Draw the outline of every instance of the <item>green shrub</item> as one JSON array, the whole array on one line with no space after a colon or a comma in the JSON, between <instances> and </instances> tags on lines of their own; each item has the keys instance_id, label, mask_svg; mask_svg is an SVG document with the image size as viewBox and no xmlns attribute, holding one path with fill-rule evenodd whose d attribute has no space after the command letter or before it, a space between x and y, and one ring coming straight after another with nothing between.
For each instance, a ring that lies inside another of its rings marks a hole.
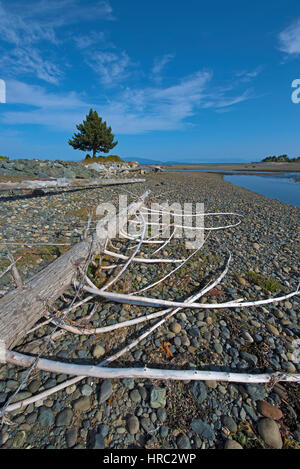
<instances>
[{"instance_id":1,"label":"green shrub","mask_svg":"<svg viewBox=\"0 0 300 469\"><path fill-rule=\"evenodd\" d=\"M123 163L125 162L119 157L120 156L114 155L105 156L91 157L88 153L83 161L84 164L99 163Z\"/></svg>"},{"instance_id":2,"label":"green shrub","mask_svg":"<svg viewBox=\"0 0 300 469\"><path fill-rule=\"evenodd\" d=\"M5 156L0 156L0 161L8 161L9 159L9 157Z\"/></svg>"}]
</instances>

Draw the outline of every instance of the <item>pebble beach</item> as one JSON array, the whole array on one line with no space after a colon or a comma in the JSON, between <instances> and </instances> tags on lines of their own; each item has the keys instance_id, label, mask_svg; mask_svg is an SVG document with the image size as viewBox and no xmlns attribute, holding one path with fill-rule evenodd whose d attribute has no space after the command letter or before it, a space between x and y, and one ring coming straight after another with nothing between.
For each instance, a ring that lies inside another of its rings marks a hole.
<instances>
[{"instance_id":1,"label":"pebble beach","mask_svg":"<svg viewBox=\"0 0 300 469\"><path fill-rule=\"evenodd\" d=\"M103 201L118 204L119 194L128 195L128 202L150 188L150 202L204 203L205 212L234 212L243 216L240 225L211 233L201 250L186 264L163 283L146 292L147 296L180 301L198 291L221 274L228 257L227 248L233 255L227 275L215 289L201 299L202 303L214 303L241 298L250 301L285 295L296 290L299 282L300 224L300 209L260 195L224 181L222 175L209 173L148 172L143 183L74 190L45 190L43 194L31 193L0 193L0 274L11 263L7 258L6 244L16 260L23 281L34 275L81 239L90 213L94 221L96 206ZM252 385L214 381L178 381L131 379L102 380L84 377L80 382L29 405L6 414L9 420L0 431L1 449L86 449L191 449L300 449L299 384L282 382L271 385L256 384ZM135 347L115 361L112 366L125 367L173 368L258 373L300 373L299 353L300 328L299 321L300 299L298 295L285 301L264 306L242 308L182 310ZM49 344L43 356L67 362L71 360L78 364L97 364L124 347L157 321L153 320L109 333L93 335L63 334ZM67 315L70 322L82 321L91 314L90 327L108 326L152 312L154 308L118 304L96 299ZM116 292L134 292L156 281L175 266L131 264L128 270L113 287ZM23 387L12 401L16 402L33 396L68 380L69 376L34 370ZM27 370L3 364L0 368L0 406L4 405L26 376ZM39 353L41 341L53 331L53 325L47 324L27 335L14 349L34 355ZM191 254L182 241L173 239L160 254L164 258L182 258ZM238 218L222 216L207 220L207 227L235 223ZM110 278L110 271L102 271L99 276L91 269L88 274L100 286ZM71 288L56 304L57 309L66 308L75 293ZM15 288L9 272L0 279L0 290ZM144 247L140 256L150 257L153 247ZM115 240L114 247L123 249L122 244Z\"/></svg>"}]
</instances>

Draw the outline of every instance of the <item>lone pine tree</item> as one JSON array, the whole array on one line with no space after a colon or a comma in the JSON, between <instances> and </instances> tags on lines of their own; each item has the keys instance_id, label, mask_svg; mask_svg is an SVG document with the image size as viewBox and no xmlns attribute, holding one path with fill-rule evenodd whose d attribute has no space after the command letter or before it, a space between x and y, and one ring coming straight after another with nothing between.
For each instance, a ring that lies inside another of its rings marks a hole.
<instances>
[{"instance_id":1,"label":"lone pine tree","mask_svg":"<svg viewBox=\"0 0 300 469\"><path fill-rule=\"evenodd\" d=\"M91 109L84 122L76 126L79 132L74 134L68 143L75 149L79 149L83 151L93 151L93 158L95 158L97 153L102 152L107 153L118 144L118 141L114 142L114 135L110 132L112 131L111 127L107 127L106 122L99 116L97 112Z\"/></svg>"}]
</instances>

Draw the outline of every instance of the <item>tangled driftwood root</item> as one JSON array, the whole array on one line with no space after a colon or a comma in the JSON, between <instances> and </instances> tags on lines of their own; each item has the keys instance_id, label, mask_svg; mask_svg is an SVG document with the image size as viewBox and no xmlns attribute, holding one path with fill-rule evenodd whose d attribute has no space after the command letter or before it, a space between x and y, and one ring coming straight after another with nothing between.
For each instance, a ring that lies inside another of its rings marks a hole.
<instances>
[{"instance_id":1,"label":"tangled driftwood root","mask_svg":"<svg viewBox=\"0 0 300 469\"><path fill-rule=\"evenodd\" d=\"M145 378L169 380L210 380L247 383L266 383L273 384L278 381L300 382L300 374L276 373L255 374L191 370L136 368L109 368L108 365L130 351L182 309L204 309L241 308L265 305L285 300L299 294L299 285L294 292L279 297L253 301L245 301L241 299L220 303L199 303L200 299L216 287L225 277L229 269L232 256L228 249L228 258L223 272L213 281L184 301L167 300L141 296L142 293L162 283L192 258L202 247L198 247L193 253L184 259L155 258L155 256L174 239L177 229L187 228L197 230L202 229L171 222L166 228L174 227L173 231L166 241L154 240L155 236L145 240L146 228L157 223L148 223L144 218L153 212L159 217L167 213L175 219L179 214L169 212L162 206L155 210L146 207L145 202L149 194L149 190L118 215L119 232L123 241L135 243L128 248L134 252L128 256L119 253L111 242L113 251L107 249L110 221L116 222L116 216L97 227L97 233L90 237L86 235L84 240L63 255L25 285L21 282L15 267L16 262L11 258L11 264L2 275L12 269L18 288L12 292L6 293L0 302L0 361L29 368L28 374L15 393L3 407L1 411L2 417L6 413L26 406L76 383L88 376L98 378ZM51 323L56 327L47 339L48 344L57 336L67 332L77 335L91 335L104 333L154 320L160 320L121 350L95 366L71 364L41 358L44 348L37 357L25 355L11 350L25 334L31 333L43 325ZM92 328L88 323L92 318L93 312L86 318L75 323L67 320L68 313L98 297L114 302L154 307L160 310L108 326ZM122 293L108 291L120 278L134 262L149 264L179 264L173 270L148 286L134 292ZM75 376L73 378L51 389L22 401L10 404L11 400L27 381L33 368ZM98 268L113 272L110 278L103 287L97 288L87 274L87 268L97 254L101 254ZM53 304L72 283L75 288L76 293L69 307L60 312L53 313ZM188 214L188 216L234 216L239 218L235 224L202 228L209 232L203 244L206 242L211 232L237 226L241 223L241 215L233 213ZM150 258L136 257L144 244L160 244ZM140 226L142 233L138 236L134 236L125 229L128 217L134 217L133 223ZM105 266L101 264L102 255L122 262ZM100 239L96 236L101 232L101 227L107 229L107 239ZM31 327L43 317L47 319L37 326ZM89 295L78 301L79 293ZM166 225L162 223L159 228L163 231ZM21 325L16 326L16 321L21 321ZM116 268L120 269L114 274Z\"/></svg>"}]
</instances>

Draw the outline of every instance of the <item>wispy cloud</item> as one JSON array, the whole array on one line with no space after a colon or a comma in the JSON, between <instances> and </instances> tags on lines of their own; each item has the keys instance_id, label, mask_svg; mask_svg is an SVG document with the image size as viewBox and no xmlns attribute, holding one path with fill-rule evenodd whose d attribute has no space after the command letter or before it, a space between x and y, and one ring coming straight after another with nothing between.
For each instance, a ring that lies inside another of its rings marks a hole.
<instances>
[{"instance_id":1,"label":"wispy cloud","mask_svg":"<svg viewBox=\"0 0 300 469\"><path fill-rule=\"evenodd\" d=\"M300 18L299 18L291 24L279 34L279 49L284 52L290 55L300 55Z\"/></svg>"},{"instance_id":2,"label":"wispy cloud","mask_svg":"<svg viewBox=\"0 0 300 469\"><path fill-rule=\"evenodd\" d=\"M86 57L86 61L93 70L97 73L102 84L110 86L115 85L129 76L130 72L129 68L132 64L131 60L125 51L120 52L100 51L94 51Z\"/></svg>"},{"instance_id":3,"label":"wispy cloud","mask_svg":"<svg viewBox=\"0 0 300 469\"><path fill-rule=\"evenodd\" d=\"M42 40L46 40L52 42L56 42L53 24L42 24L34 18L25 18L23 13L16 13L11 10L11 7L15 5L10 3L10 8L4 7L3 2L0 2L0 34L1 40L16 46L27 44L32 44Z\"/></svg>"},{"instance_id":4,"label":"wispy cloud","mask_svg":"<svg viewBox=\"0 0 300 469\"><path fill-rule=\"evenodd\" d=\"M224 113L226 108L231 107L236 104L243 102L254 97L254 92L250 89L248 89L243 92L234 96L228 96L226 91L222 90L216 91L212 94L207 95L205 101L203 105L204 108L214 108L219 112L223 111Z\"/></svg>"},{"instance_id":5,"label":"wispy cloud","mask_svg":"<svg viewBox=\"0 0 300 469\"><path fill-rule=\"evenodd\" d=\"M93 31L88 34L78 36L74 36L73 39L78 49L84 51L92 46L97 46L114 47L111 43L108 45L104 32L100 31Z\"/></svg>"},{"instance_id":6,"label":"wispy cloud","mask_svg":"<svg viewBox=\"0 0 300 469\"><path fill-rule=\"evenodd\" d=\"M8 74L11 76L18 76L21 74L30 74L33 72L40 79L53 84L57 84L63 73L58 65L48 60L42 58L38 50L30 46L25 46L23 47L16 47L6 54L4 53L0 59L0 67L4 70L9 70Z\"/></svg>"},{"instance_id":7,"label":"wispy cloud","mask_svg":"<svg viewBox=\"0 0 300 469\"><path fill-rule=\"evenodd\" d=\"M190 120L200 109L224 109L251 98L251 93L247 90L239 94L233 95L232 90L229 97L227 89L218 89L212 86L212 72L206 71L198 71L181 79L178 83L168 87L159 86L140 88L129 88L117 93L109 100L104 101L100 106L74 92L65 94L59 93L50 93L41 87L29 85L15 80L7 82L7 94L8 104L19 103L31 106L25 111L9 111L2 113L2 123L9 124L32 124L48 126L57 130L71 132L75 130L75 125L81 122L91 107L98 110L101 115L112 127L116 134L139 134L152 131L179 130L191 125Z\"/></svg>"},{"instance_id":8,"label":"wispy cloud","mask_svg":"<svg viewBox=\"0 0 300 469\"><path fill-rule=\"evenodd\" d=\"M32 0L26 1L26 8L24 8L24 0L18 1L14 0L9 3L9 7L4 8L3 2L0 3L2 12L6 19L4 23L12 28L14 38L19 37L21 32L26 32L25 40L39 40L40 38L51 39L55 38L55 30L64 26L68 26L77 23L81 23L87 21L93 21L102 19L109 20L114 20L112 8L109 1L87 1L83 2L79 0Z\"/></svg>"},{"instance_id":9,"label":"wispy cloud","mask_svg":"<svg viewBox=\"0 0 300 469\"><path fill-rule=\"evenodd\" d=\"M75 92L63 93L51 93L46 91L43 87L36 85L32 85L16 80L9 80L7 83L7 104L24 104L32 107L48 109L55 108L69 108L67 109L82 107L86 107L87 103Z\"/></svg>"},{"instance_id":10,"label":"wispy cloud","mask_svg":"<svg viewBox=\"0 0 300 469\"><path fill-rule=\"evenodd\" d=\"M162 72L165 67L170 61L174 59L175 55L173 54L166 54L161 57L157 57L155 58L153 67L151 71L151 77L159 84L162 80Z\"/></svg>"},{"instance_id":11,"label":"wispy cloud","mask_svg":"<svg viewBox=\"0 0 300 469\"><path fill-rule=\"evenodd\" d=\"M112 9L108 1L88 2L83 3L78 0L54 0L50 2L46 0L27 1L24 9L24 1L12 1L7 5L0 1L0 40L6 47L0 47L0 64L3 74L16 77L22 74L33 74L42 80L52 83L57 83L63 75L61 68L54 59L44 58L45 44L47 45L47 57L51 55L56 56L57 52L56 46L60 45L68 35L67 27L76 23L81 22L100 19L113 20ZM49 47L52 53L49 55Z\"/></svg>"},{"instance_id":12,"label":"wispy cloud","mask_svg":"<svg viewBox=\"0 0 300 469\"><path fill-rule=\"evenodd\" d=\"M248 82L252 80L258 76L263 70L263 66L259 66L252 70L243 70L239 71L236 73L236 77L242 82Z\"/></svg>"}]
</instances>

